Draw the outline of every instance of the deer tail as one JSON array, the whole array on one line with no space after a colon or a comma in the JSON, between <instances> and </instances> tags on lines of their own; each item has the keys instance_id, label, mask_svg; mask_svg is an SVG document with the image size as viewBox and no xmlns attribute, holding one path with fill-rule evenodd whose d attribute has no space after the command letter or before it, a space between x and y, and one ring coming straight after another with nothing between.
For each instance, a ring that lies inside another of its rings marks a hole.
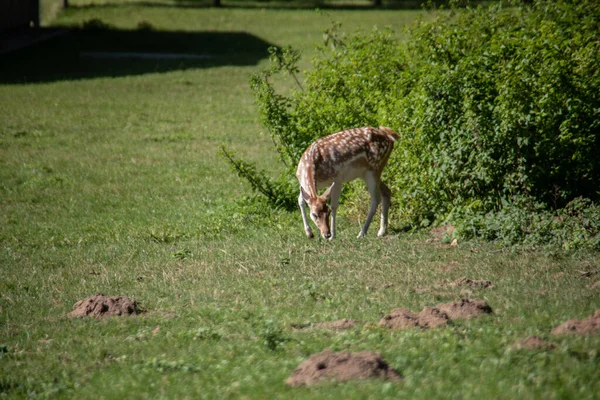
<instances>
[{"instance_id":1,"label":"deer tail","mask_svg":"<svg viewBox=\"0 0 600 400\"><path fill-rule=\"evenodd\" d=\"M399 139L399 135L390 128L388 127L383 126L379 126L379 130L385 133L391 141L395 142L396 141Z\"/></svg>"}]
</instances>

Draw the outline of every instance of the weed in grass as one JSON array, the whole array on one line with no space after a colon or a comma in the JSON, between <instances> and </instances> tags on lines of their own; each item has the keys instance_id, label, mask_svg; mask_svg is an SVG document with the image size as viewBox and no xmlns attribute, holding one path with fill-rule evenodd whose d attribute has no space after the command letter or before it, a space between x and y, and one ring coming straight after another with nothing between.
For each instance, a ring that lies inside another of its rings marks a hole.
<instances>
[{"instance_id":1,"label":"weed in grass","mask_svg":"<svg viewBox=\"0 0 600 400\"><path fill-rule=\"evenodd\" d=\"M225 336L221 332L217 331L210 327L199 327L199 328L181 332L176 336L179 338L191 338L195 340L212 340L216 341L220 340Z\"/></svg>"},{"instance_id":2,"label":"weed in grass","mask_svg":"<svg viewBox=\"0 0 600 400\"><path fill-rule=\"evenodd\" d=\"M173 257L179 260L184 260L189 258L193 255L192 254L191 250L187 249L181 249L183 250L178 250L170 255Z\"/></svg>"},{"instance_id":3,"label":"weed in grass","mask_svg":"<svg viewBox=\"0 0 600 400\"><path fill-rule=\"evenodd\" d=\"M286 342L290 340L283 335L283 330L279 322L275 320L271 319L266 319L262 325L259 332L259 336L263 341L263 345L268 349L272 351L276 350Z\"/></svg>"}]
</instances>

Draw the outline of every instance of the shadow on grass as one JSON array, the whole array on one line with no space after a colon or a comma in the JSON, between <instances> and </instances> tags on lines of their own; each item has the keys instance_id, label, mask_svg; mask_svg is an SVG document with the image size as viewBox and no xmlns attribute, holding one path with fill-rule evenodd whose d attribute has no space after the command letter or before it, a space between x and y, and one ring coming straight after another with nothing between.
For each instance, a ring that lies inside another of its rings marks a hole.
<instances>
[{"instance_id":1,"label":"shadow on grass","mask_svg":"<svg viewBox=\"0 0 600 400\"><path fill-rule=\"evenodd\" d=\"M379 6L374 6L372 1L366 0L351 0L347 1L341 0L234 0L221 0L220 8L261 9L310 9L353 10L366 11L371 10L394 9L400 9L411 10L422 9L427 0L409 0L383 1ZM97 8L130 7L133 4L137 6L150 7L206 8L214 7L214 0L181 0L149 1L139 0L141 1L122 3L117 1L94 4L74 5L70 8L82 9ZM447 4L448 0L432 0L430 5L438 7Z\"/></svg>"},{"instance_id":2,"label":"shadow on grass","mask_svg":"<svg viewBox=\"0 0 600 400\"><path fill-rule=\"evenodd\" d=\"M0 56L0 83L7 84L52 82L54 81L137 75L195 68L204 68L228 65L243 66L256 64L262 59L268 56L268 48L271 44L246 32L198 32L176 31L156 31L149 29L130 31L111 28L95 28L93 29L74 29L58 37L29 47Z\"/></svg>"}]
</instances>

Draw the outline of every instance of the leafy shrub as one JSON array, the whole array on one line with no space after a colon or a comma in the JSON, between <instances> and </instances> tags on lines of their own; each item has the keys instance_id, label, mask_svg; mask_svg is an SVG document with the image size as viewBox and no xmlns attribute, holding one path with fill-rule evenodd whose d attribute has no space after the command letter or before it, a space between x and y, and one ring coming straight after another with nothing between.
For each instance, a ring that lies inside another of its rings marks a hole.
<instances>
[{"instance_id":1,"label":"leafy shrub","mask_svg":"<svg viewBox=\"0 0 600 400\"><path fill-rule=\"evenodd\" d=\"M419 21L411 28L406 42L400 43L389 29L351 35L340 34L338 25L326 32L326 42L305 79L304 86L286 96L276 93L273 81L275 74L284 72L296 77L298 55L292 49L272 50L270 68L252 77L251 84L256 96L262 122L270 132L285 168L281 178L274 181L253 170L245 177L260 177L252 187L272 198L271 202L293 206L296 194L293 177L296 163L307 146L318 137L350 127L381 124L393 127L400 135L384 177L394 192L395 214L398 222L416 227L445 222L469 228L457 232L494 239L502 238L511 243L524 240L525 226L547 226L548 235L531 235L542 241L556 234L556 229L565 229L576 236L580 225L595 230L586 224L567 227L575 209L578 215L600 198L600 165L596 158L600 150L600 5L590 0L535 1L532 5L508 8L500 4L489 7L467 8L438 14L432 22Z\"/></svg>"},{"instance_id":2,"label":"leafy shrub","mask_svg":"<svg viewBox=\"0 0 600 400\"><path fill-rule=\"evenodd\" d=\"M409 206L416 201L416 213L407 216L419 219L419 210L431 210L439 220L454 209L472 208L479 212L501 209L503 200L514 201L515 197L524 196L547 205L562 207L579 195L597 200L600 181L600 165L595 159L600 149L599 124L600 64L598 39L600 7L593 2L536 2L532 8L504 9L500 6L461 11L455 15L448 14L429 24L423 23L416 27L404 51L411 71L409 93L396 98L395 105L381 111L383 121L402 132L402 152L397 152L393 161L395 182L394 187L401 190L402 202Z\"/></svg>"}]
</instances>

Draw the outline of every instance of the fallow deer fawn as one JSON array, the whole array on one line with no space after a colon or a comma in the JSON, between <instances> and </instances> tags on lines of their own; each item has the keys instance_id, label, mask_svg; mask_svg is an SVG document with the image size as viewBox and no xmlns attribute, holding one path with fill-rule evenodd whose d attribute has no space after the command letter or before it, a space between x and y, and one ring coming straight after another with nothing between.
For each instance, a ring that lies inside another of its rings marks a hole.
<instances>
[{"instance_id":1,"label":"fallow deer fawn","mask_svg":"<svg viewBox=\"0 0 600 400\"><path fill-rule=\"evenodd\" d=\"M318 139L306 150L300 160L296 175L300 185L300 194L298 200L307 237L312 238L313 234L307 219L305 205L308 204L311 218L319 229L323 238L330 239L335 238L336 214L343 183L359 178L366 182L371 200L367 218L357 238L365 236L379 203L382 202L381 223L378 236L384 235L387 231L387 224L391 195L391 190L379 179L393 149L394 143L398 138L398 134L389 128L381 126L379 128L367 127L349 129ZM324 193L319 196L317 191L327 186ZM327 199L331 199L331 207L327 205Z\"/></svg>"}]
</instances>

